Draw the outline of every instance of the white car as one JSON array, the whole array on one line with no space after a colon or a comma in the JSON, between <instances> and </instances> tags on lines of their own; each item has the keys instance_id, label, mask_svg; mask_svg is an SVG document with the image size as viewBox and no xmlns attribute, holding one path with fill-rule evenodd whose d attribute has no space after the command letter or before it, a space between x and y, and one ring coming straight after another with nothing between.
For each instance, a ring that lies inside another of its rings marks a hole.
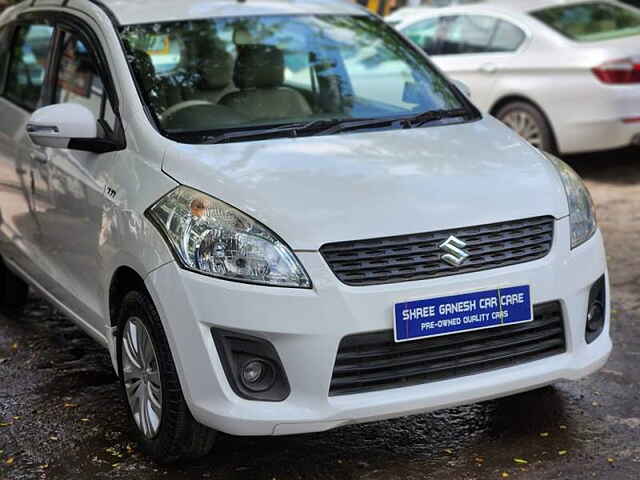
<instances>
[{"instance_id":1,"label":"white car","mask_svg":"<svg viewBox=\"0 0 640 480\"><path fill-rule=\"evenodd\" d=\"M478 107L495 116L514 129L532 144L547 151L566 154L612 149L640 145L640 10L611 0L567 0L492 0L486 2L434 10L430 8L400 10L389 17L388 21L426 51L437 65L453 78L463 81L471 88L473 100Z\"/></svg>"},{"instance_id":2,"label":"white car","mask_svg":"<svg viewBox=\"0 0 640 480\"><path fill-rule=\"evenodd\" d=\"M563 161L535 149L498 121L479 112L459 89L434 68L424 53L375 16L345 1L118 0L28 0L0 16L0 301L4 307L24 304L30 284L109 350L121 384L135 437L143 450L162 463L201 456L212 449L216 430L237 435L283 435L326 430L348 424L401 416L503 396L590 374L604 365L612 349L606 256L589 194L579 177ZM390 62L384 97L360 75Z\"/></svg>"}]
</instances>

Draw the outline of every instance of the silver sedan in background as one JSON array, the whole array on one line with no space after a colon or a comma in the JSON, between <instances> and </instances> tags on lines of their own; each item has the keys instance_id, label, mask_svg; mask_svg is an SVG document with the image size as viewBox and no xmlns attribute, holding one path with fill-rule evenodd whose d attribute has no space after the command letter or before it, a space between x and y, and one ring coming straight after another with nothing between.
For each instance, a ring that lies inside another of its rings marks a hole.
<instances>
[{"instance_id":1,"label":"silver sedan in background","mask_svg":"<svg viewBox=\"0 0 640 480\"><path fill-rule=\"evenodd\" d=\"M613 0L491 0L462 6L400 9L386 19L426 51L437 65L454 79L462 81L470 87L475 104L492 114L517 131L533 145L544 150L566 154L619 148L640 144L640 10Z\"/></svg>"}]
</instances>

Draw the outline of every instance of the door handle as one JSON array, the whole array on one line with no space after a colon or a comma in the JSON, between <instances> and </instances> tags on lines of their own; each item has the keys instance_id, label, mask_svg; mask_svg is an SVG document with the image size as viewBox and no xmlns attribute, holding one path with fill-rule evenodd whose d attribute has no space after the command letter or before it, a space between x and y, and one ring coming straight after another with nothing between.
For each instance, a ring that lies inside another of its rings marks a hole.
<instances>
[{"instance_id":1,"label":"door handle","mask_svg":"<svg viewBox=\"0 0 640 480\"><path fill-rule=\"evenodd\" d=\"M48 162L48 156L45 154L41 152L31 152L30 155L30 159L37 162L42 165L46 165Z\"/></svg>"},{"instance_id":2,"label":"door handle","mask_svg":"<svg viewBox=\"0 0 640 480\"><path fill-rule=\"evenodd\" d=\"M498 67L494 64L490 63L486 63L488 64L484 64L480 67L480 71L484 73L490 74L494 74L498 71Z\"/></svg>"}]
</instances>

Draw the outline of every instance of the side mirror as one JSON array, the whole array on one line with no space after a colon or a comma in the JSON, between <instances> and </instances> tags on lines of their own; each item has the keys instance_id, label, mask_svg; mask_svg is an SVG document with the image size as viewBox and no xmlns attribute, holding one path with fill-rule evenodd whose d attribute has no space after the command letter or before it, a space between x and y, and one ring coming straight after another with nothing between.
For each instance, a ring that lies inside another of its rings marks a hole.
<instances>
[{"instance_id":1,"label":"side mirror","mask_svg":"<svg viewBox=\"0 0 640 480\"><path fill-rule=\"evenodd\" d=\"M34 144L44 147L85 151L96 153L104 153L121 149L121 145L109 139L98 138L98 122L93 112L83 105L70 103L52 105L36 110L32 115L26 126L27 133Z\"/></svg>"},{"instance_id":2,"label":"side mirror","mask_svg":"<svg viewBox=\"0 0 640 480\"><path fill-rule=\"evenodd\" d=\"M97 120L94 115L88 108L78 104L58 104L41 108L34 112L27 124L27 132L34 144L46 147L66 149L77 139L86 140L97 138Z\"/></svg>"},{"instance_id":3,"label":"side mirror","mask_svg":"<svg viewBox=\"0 0 640 480\"><path fill-rule=\"evenodd\" d=\"M451 80L454 85L466 96L471 99L471 90L467 84L461 81L457 80Z\"/></svg>"}]
</instances>

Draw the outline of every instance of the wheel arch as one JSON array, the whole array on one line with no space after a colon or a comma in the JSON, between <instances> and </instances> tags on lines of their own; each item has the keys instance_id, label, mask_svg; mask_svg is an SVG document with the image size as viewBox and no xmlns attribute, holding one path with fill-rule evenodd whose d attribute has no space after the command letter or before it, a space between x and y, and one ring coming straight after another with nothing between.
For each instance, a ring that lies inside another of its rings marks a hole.
<instances>
[{"instance_id":1,"label":"wheel arch","mask_svg":"<svg viewBox=\"0 0 640 480\"><path fill-rule=\"evenodd\" d=\"M148 293L144 280L134 269L128 266L121 266L117 268L112 276L109 288L108 310L109 312L109 324L112 329L117 327L119 306L127 293L133 290L138 290L145 293Z\"/></svg>"},{"instance_id":2,"label":"wheel arch","mask_svg":"<svg viewBox=\"0 0 640 480\"><path fill-rule=\"evenodd\" d=\"M107 298L108 305L107 332L108 332L107 341L109 351L114 370L118 375L116 335L117 333L119 308L127 293L133 290L137 290L146 293L148 293L143 277L133 268L129 266L123 265L115 269L109 282L109 286Z\"/></svg>"},{"instance_id":3,"label":"wheel arch","mask_svg":"<svg viewBox=\"0 0 640 480\"><path fill-rule=\"evenodd\" d=\"M557 152L559 150L559 146L556 133L556 130L553 123L543 107L537 102L525 95L521 94L507 94L498 99L489 110L489 113L496 118L498 113L503 107L511 103L520 102L528 103L539 111L549 126L551 134L553 146Z\"/></svg>"}]
</instances>

